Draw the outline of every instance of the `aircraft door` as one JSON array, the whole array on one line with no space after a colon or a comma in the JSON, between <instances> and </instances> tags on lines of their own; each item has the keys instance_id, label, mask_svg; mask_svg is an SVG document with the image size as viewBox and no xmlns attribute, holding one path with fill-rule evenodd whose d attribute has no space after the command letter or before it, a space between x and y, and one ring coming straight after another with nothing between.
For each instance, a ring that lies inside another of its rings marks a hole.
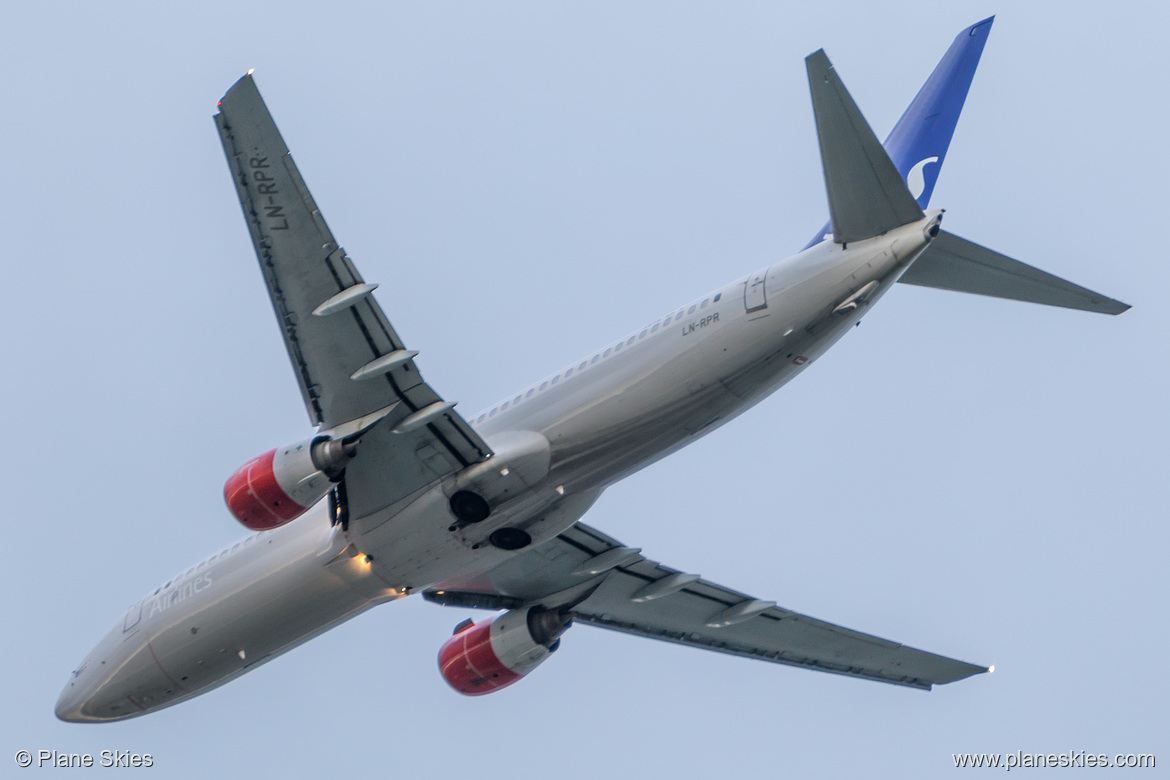
<instances>
[{"instance_id":1,"label":"aircraft door","mask_svg":"<svg viewBox=\"0 0 1170 780\"><path fill-rule=\"evenodd\" d=\"M764 269L749 276L745 284L745 293L744 297L745 309L747 313L757 312L766 309L767 305L766 294L766 281L768 269Z\"/></svg>"},{"instance_id":2,"label":"aircraft door","mask_svg":"<svg viewBox=\"0 0 1170 780\"><path fill-rule=\"evenodd\" d=\"M123 632L125 633L130 631L136 627L141 619L141 615L143 602L139 601L128 610L125 618Z\"/></svg>"}]
</instances>

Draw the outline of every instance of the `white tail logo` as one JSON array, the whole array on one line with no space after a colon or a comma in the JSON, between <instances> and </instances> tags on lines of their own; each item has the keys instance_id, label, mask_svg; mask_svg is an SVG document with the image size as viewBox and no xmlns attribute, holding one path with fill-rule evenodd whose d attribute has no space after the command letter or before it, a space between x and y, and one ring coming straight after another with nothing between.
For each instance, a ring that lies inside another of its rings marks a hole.
<instances>
[{"instance_id":1,"label":"white tail logo","mask_svg":"<svg viewBox=\"0 0 1170 780\"><path fill-rule=\"evenodd\" d=\"M907 175L906 180L908 187L913 198L917 200L925 190L925 181L923 173L924 168L927 164L939 162L937 155L923 159L914 165Z\"/></svg>"}]
</instances>

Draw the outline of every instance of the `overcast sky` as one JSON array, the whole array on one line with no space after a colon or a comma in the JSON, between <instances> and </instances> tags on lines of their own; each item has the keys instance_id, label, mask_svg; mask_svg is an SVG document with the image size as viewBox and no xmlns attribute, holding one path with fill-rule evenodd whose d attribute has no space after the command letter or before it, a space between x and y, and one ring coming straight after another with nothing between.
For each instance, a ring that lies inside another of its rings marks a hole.
<instances>
[{"instance_id":1,"label":"overcast sky","mask_svg":"<svg viewBox=\"0 0 1170 780\"><path fill-rule=\"evenodd\" d=\"M8 491L4 565L0 768L21 748L152 753L155 776L201 778L220 774L527 777L670 776L937 778L952 770L952 752L1153 753L1168 766L1167 559L1168 324L1165 3L680 2L500 3L200 3L20 3L7 8L0 83L7 115L0 127L0 215L7 236L0 313ZM250 67L322 210L437 391L469 415L706 291L799 250L827 214L802 58L823 46L879 136L884 137L960 28L999 12L931 205L947 208L947 229L1135 305L1117 318L900 286L810 372L722 430L609 490L586 520L653 558L806 614L998 669L928 693L774 666L577 626L550 662L507 691L473 700L457 696L438 676L435 653L465 612L410 599L378 608L213 693L145 718L92 728L57 722L52 706L72 667L141 594L243 533L221 503L223 479L252 456L310 433L211 119L217 98Z\"/></svg>"}]
</instances>

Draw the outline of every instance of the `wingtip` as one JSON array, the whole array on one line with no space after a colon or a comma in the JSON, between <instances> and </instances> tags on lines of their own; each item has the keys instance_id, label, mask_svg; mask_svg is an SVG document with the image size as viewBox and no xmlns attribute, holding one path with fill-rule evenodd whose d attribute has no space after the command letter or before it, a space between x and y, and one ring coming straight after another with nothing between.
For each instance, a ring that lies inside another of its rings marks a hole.
<instances>
[{"instance_id":1,"label":"wingtip","mask_svg":"<svg viewBox=\"0 0 1170 780\"><path fill-rule=\"evenodd\" d=\"M1131 305L1115 299L1100 296L1092 301L1094 307L1087 309L1090 311L1105 314L1111 316L1117 316L1123 314L1131 309Z\"/></svg>"},{"instance_id":2,"label":"wingtip","mask_svg":"<svg viewBox=\"0 0 1170 780\"><path fill-rule=\"evenodd\" d=\"M223 104L235 90L244 84L251 84L255 89L253 76L255 68L250 68L228 89L217 103L217 108L222 110Z\"/></svg>"},{"instance_id":3,"label":"wingtip","mask_svg":"<svg viewBox=\"0 0 1170 780\"><path fill-rule=\"evenodd\" d=\"M805 58L807 72L811 78L815 74L826 74L834 68L823 48L821 48L812 53Z\"/></svg>"}]
</instances>

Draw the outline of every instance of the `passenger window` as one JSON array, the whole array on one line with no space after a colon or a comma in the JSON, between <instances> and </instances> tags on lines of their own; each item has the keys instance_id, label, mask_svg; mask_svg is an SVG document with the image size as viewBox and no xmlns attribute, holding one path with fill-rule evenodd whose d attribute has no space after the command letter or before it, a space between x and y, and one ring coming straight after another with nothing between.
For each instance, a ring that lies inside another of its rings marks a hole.
<instances>
[{"instance_id":1,"label":"passenger window","mask_svg":"<svg viewBox=\"0 0 1170 780\"><path fill-rule=\"evenodd\" d=\"M683 310L680 310L675 317L676 322L677 321L681 319L684 313Z\"/></svg>"},{"instance_id":2,"label":"passenger window","mask_svg":"<svg viewBox=\"0 0 1170 780\"><path fill-rule=\"evenodd\" d=\"M489 417L494 417L498 409L492 408L488 414Z\"/></svg>"},{"instance_id":3,"label":"passenger window","mask_svg":"<svg viewBox=\"0 0 1170 780\"><path fill-rule=\"evenodd\" d=\"M232 548L232 551L235 551L240 545L240 543L236 543Z\"/></svg>"},{"instance_id":4,"label":"passenger window","mask_svg":"<svg viewBox=\"0 0 1170 780\"><path fill-rule=\"evenodd\" d=\"M652 327L650 331L652 333L657 331L659 327L659 323L655 323Z\"/></svg>"},{"instance_id":5,"label":"passenger window","mask_svg":"<svg viewBox=\"0 0 1170 780\"><path fill-rule=\"evenodd\" d=\"M595 355L590 362L595 363L599 360L600 356L601 355Z\"/></svg>"},{"instance_id":6,"label":"passenger window","mask_svg":"<svg viewBox=\"0 0 1170 780\"><path fill-rule=\"evenodd\" d=\"M547 387L548 383L547 380L546 382L542 382L540 386L539 385L539 390L543 391Z\"/></svg>"},{"instance_id":7,"label":"passenger window","mask_svg":"<svg viewBox=\"0 0 1170 780\"><path fill-rule=\"evenodd\" d=\"M525 395L525 397L530 397L534 394L535 390L535 388L530 388Z\"/></svg>"},{"instance_id":8,"label":"passenger window","mask_svg":"<svg viewBox=\"0 0 1170 780\"><path fill-rule=\"evenodd\" d=\"M205 562L201 562L197 565L196 570L203 568L203 566L207 563Z\"/></svg>"},{"instance_id":9,"label":"passenger window","mask_svg":"<svg viewBox=\"0 0 1170 780\"><path fill-rule=\"evenodd\" d=\"M614 350L615 352L620 350L623 346L623 342L619 342L615 345Z\"/></svg>"},{"instance_id":10,"label":"passenger window","mask_svg":"<svg viewBox=\"0 0 1170 780\"><path fill-rule=\"evenodd\" d=\"M628 346L633 344L635 340L635 336L632 336L627 340L626 345Z\"/></svg>"},{"instance_id":11,"label":"passenger window","mask_svg":"<svg viewBox=\"0 0 1170 780\"><path fill-rule=\"evenodd\" d=\"M481 422L484 421L487 416L486 413L482 414L478 417L477 422Z\"/></svg>"},{"instance_id":12,"label":"passenger window","mask_svg":"<svg viewBox=\"0 0 1170 780\"><path fill-rule=\"evenodd\" d=\"M522 396L518 394L513 401L513 405L517 404L522 400Z\"/></svg>"},{"instance_id":13,"label":"passenger window","mask_svg":"<svg viewBox=\"0 0 1170 780\"><path fill-rule=\"evenodd\" d=\"M638 338L640 339L645 337L649 331L644 329L639 335Z\"/></svg>"},{"instance_id":14,"label":"passenger window","mask_svg":"<svg viewBox=\"0 0 1170 780\"><path fill-rule=\"evenodd\" d=\"M612 350L610 349L606 349L603 354L603 357L608 357L610 354Z\"/></svg>"},{"instance_id":15,"label":"passenger window","mask_svg":"<svg viewBox=\"0 0 1170 780\"><path fill-rule=\"evenodd\" d=\"M502 411L507 409L510 403L506 401L501 405L500 410Z\"/></svg>"},{"instance_id":16,"label":"passenger window","mask_svg":"<svg viewBox=\"0 0 1170 780\"><path fill-rule=\"evenodd\" d=\"M688 310L688 314L695 312L695 311L697 307L696 305L691 305Z\"/></svg>"},{"instance_id":17,"label":"passenger window","mask_svg":"<svg viewBox=\"0 0 1170 780\"><path fill-rule=\"evenodd\" d=\"M572 375L574 368L570 368L566 370L565 375L566 379L570 376Z\"/></svg>"},{"instance_id":18,"label":"passenger window","mask_svg":"<svg viewBox=\"0 0 1170 780\"><path fill-rule=\"evenodd\" d=\"M559 374L551 380L551 384L555 385L559 380L560 376Z\"/></svg>"},{"instance_id":19,"label":"passenger window","mask_svg":"<svg viewBox=\"0 0 1170 780\"><path fill-rule=\"evenodd\" d=\"M718 302L721 298L721 293L720 293L718 294L717 294L713 297L712 302Z\"/></svg>"},{"instance_id":20,"label":"passenger window","mask_svg":"<svg viewBox=\"0 0 1170 780\"><path fill-rule=\"evenodd\" d=\"M700 304L700 308L705 308L708 304L709 303L708 299L704 299Z\"/></svg>"},{"instance_id":21,"label":"passenger window","mask_svg":"<svg viewBox=\"0 0 1170 780\"><path fill-rule=\"evenodd\" d=\"M587 365L587 361L584 361L579 365L578 370L581 371L585 370L585 369Z\"/></svg>"}]
</instances>

